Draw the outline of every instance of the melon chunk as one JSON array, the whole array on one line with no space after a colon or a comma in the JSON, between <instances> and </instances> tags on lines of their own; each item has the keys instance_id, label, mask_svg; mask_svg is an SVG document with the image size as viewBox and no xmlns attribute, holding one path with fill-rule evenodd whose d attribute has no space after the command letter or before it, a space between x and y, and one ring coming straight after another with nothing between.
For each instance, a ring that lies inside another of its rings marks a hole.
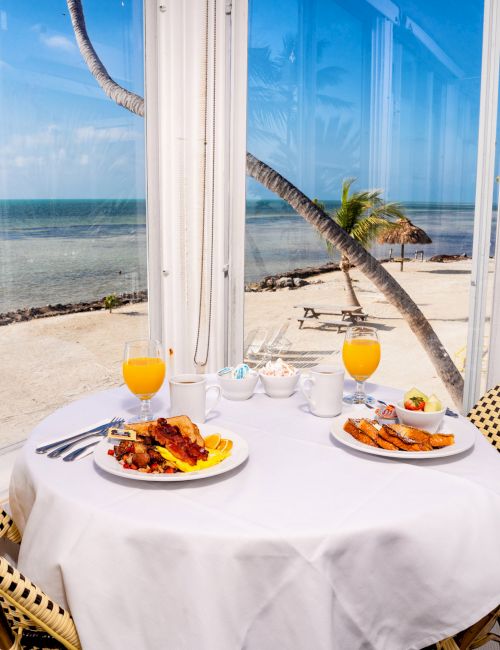
<instances>
[{"instance_id":1,"label":"melon chunk","mask_svg":"<svg viewBox=\"0 0 500 650\"><path fill-rule=\"evenodd\" d=\"M405 393L403 403L417 397L421 399L425 402L426 402L428 401L428 397L423 393L419 390L414 387Z\"/></svg>"},{"instance_id":2,"label":"melon chunk","mask_svg":"<svg viewBox=\"0 0 500 650\"><path fill-rule=\"evenodd\" d=\"M424 410L424 412L434 412L441 411L443 407L441 402L434 393L429 398L425 403Z\"/></svg>"}]
</instances>

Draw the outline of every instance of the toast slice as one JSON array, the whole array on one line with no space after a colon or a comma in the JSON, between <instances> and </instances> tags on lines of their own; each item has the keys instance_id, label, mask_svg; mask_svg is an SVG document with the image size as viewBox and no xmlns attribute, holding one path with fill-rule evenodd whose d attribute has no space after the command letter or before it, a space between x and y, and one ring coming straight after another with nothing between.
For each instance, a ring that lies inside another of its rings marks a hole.
<instances>
[{"instance_id":1,"label":"toast slice","mask_svg":"<svg viewBox=\"0 0 500 650\"><path fill-rule=\"evenodd\" d=\"M371 438L376 444L378 446L387 450L396 451L399 449L390 442L386 440L379 435L379 427L378 422L374 420L361 419L358 426L360 430Z\"/></svg>"},{"instance_id":2,"label":"toast slice","mask_svg":"<svg viewBox=\"0 0 500 650\"><path fill-rule=\"evenodd\" d=\"M200 433L199 428L192 422L188 416L184 415L167 418L167 422L169 425L178 427L183 436L188 437L193 442L204 448L205 445L204 440Z\"/></svg>"},{"instance_id":3,"label":"toast slice","mask_svg":"<svg viewBox=\"0 0 500 650\"><path fill-rule=\"evenodd\" d=\"M152 421L143 422L135 423L128 423L124 425L124 429L130 429L134 431L139 435L144 436L151 435L152 430L157 424L157 419Z\"/></svg>"},{"instance_id":4,"label":"toast slice","mask_svg":"<svg viewBox=\"0 0 500 650\"><path fill-rule=\"evenodd\" d=\"M362 431L359 427L360 419L355 419L349 418L345 423L343 429L348 433L356 439L361 442L369 445L373 447L379 446L373 441L371 437Z\"/></svg>"},{"instance_id":5,"label":"toast slice","mask_svg":"<svg viewBox=\"0 0 500 650\"><path fill-rule=\"evenodd\" d=\"M198 427L192 422L188 416L183 415L169 418L166 419L169 425L178 427L183 436L189 438L190 441L198 444L201 448L205 447L204 439L201 435ZM154 430L157 425L157 420L147 421L149 422L128 424L125 427L135 431L140 435L146 436L149 435L153 435Z\"/></svg>"},{"instance_id":6,"label":"toast slice","mask_svg":"<svg viewBox=\"0 0 500 650\"><path fill-rule=\"evenodd\" d=\"M396 451L399 449L397 447L387 440L384 440L380 434L381 427L376 420L366 420L362 419L359 424L359 428L375 442L377 446L390 451Z\"/></svg>"},{"instance_id":7,"label":"toast slice","mask_svg":"<svg viewBox=\"0 0 500 650\"><path fill-rule=\"evenodd\" d=\"M395 435L390 426L384 425L380 431L380 437L394 445L399 449L406 451L427 451L431 448L430 445L426 445L418 443L414 443L410 444L405 442Z\"/></svg>"},{"instance_id":8,"label":"toast slice","mask_svg":"<svg viewBox=\"0 0 500 650\"><path fill-rule=\"evenodd\" d=\"M391 424L386 426L392 433L392 435L396 435L399 439L408 444L423 444L430 447L430 434L427 432L411 426L400 424Z\"/></svg>"},{"instance_id":9,"label":"toast slice","mask_svg":"<svg viewBox=\"0 0 500 650\"><path fill-rule=\"evenodd\" d=\"M446 434L439 433L435 434L430 434L430 443L433 448L453 445L455 441L453 434Z\"/></svg>"}]
</instances>

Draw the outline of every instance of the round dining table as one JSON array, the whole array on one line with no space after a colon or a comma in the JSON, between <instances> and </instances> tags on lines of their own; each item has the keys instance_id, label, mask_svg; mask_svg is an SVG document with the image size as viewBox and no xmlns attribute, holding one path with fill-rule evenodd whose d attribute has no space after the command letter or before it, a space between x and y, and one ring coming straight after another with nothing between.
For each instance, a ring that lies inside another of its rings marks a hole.
<instances>
[{"instance_id":1,"label":"round dining table","mask_svg":"<svg viewBox=\"0 0 500 650\"><path fill-rule=\"evenodd\" d=\"M208 422L240 435L249 445L249 458L236 469L212 478L180 482L143 482L110 475L97 466L91 455L71 463L34 453L37 446L118 415L128 419L137 412L137 401L124 386L88 396L53 413L37 426L20 452L11 479L10 502L13 515L23 534L18 568L72 613L84 649L93 650L358 650L417 650L470 626L500 603L500 455L468 420L476 442L471 450L447 458L395 459L372 455L342 445L330 433L332 420L312 416L300 391L287 399L273 399L258 391L248 401L220 401ZM168 385L152 400L155 416L169 416ZM401 398L399 391L369 383L370 394L389 403Z\"/></svg>"}]
</instances>

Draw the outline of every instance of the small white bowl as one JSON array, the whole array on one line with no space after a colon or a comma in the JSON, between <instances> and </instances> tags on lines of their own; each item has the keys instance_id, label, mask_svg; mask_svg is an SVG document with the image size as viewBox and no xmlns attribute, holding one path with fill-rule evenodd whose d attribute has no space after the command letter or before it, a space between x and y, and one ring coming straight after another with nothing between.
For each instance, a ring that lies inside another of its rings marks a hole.
<instances>
[{"instance_id":1,"label":"small white bowl","mask_svg":"<svg viewBox=\"0 0 500 650\"><path fill-rule=\"evenodd\" d=\"M295 392L300 375L300 371L296 371L295 375L285 376L276 376L268 375L258 372L266 393L269 397L276 398L286 398L291 396Z\"/></svg>"},{"instance_id":2,"label":"small white bowl","mask_svg":"<svg viewBox=\"0 0 500 650\"><path fill-rule=\"evenodd\" d=\"M404 408L403 402L397 402L395 406L399 421L401 423L428 431L432 433L436 432L441 423L446 410L446 407L439 411L432 412L414 411Z\"/></svg>"},{"instance_id":3,"label":"small white bowl","mask_svg":"<svg viewBox=\"0 0 500 650\"><path fill-rule=\"evenodd\" d=\"M255 371L251 370L244 379L233 379L232 377L224 375L218 377L218 380L221 387L223 396L227 399L232 400L247 400L253 395L255 387L259 378L258 374Z\"/></svg>"}]
</instances>

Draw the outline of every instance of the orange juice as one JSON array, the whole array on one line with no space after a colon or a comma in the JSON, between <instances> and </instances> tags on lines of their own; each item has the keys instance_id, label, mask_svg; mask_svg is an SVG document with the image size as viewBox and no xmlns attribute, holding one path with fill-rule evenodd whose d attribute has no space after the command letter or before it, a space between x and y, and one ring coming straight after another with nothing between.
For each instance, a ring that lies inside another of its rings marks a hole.
<instances>
[{"instance_id":1,"label":"orange juice","mask_svg":"<svg viewBox=\"0 0 500 650\"><path fill-rule=\"evenodd\" d=\"M380 345L378 341L370 339L356 338L344 342L342 355L345 367L349 373L356 381L361 382L369 378L378 367L380 359Z\"/></svg>"},{"instance_id":2,"label":"orange juice","mask_svg":"<svg viewBox=\"0 0 500 650\"><path fill-rule=\"evenodd\" d=\"M161 358L149 357L137 357L130 358L123 362L123 377L129 389L142 400L149 400L159 390L163 383L165 375L165 363Z\"/></svg>"}]
</instances>

